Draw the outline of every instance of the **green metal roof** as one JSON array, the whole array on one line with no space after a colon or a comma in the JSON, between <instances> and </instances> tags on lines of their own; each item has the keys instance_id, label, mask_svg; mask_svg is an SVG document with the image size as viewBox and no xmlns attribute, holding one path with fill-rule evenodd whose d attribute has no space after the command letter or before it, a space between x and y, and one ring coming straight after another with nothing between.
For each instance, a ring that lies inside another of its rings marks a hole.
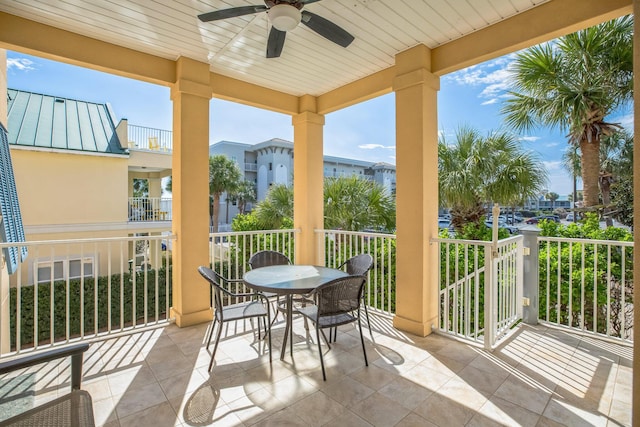
<instances>
[{"instance_id":1,"label":"green metal roof","mask_svg":"<svg viewBox=\"0 0 640 427\"><path fill-rule=\"evenodd\" d=\"M29 147L113 154L129 154L122 147L115 131L115 126L108 105L57 97L12 89L8 89L8 132L9 144Z\"/></svg>"}]
</instances>

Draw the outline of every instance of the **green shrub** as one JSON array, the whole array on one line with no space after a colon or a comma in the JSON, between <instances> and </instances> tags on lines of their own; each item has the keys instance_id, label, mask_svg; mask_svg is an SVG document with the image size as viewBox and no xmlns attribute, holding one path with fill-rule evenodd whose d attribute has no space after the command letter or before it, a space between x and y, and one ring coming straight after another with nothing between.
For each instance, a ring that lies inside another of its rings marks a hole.
<instances>
[{"instance_id":1,"label":"green shrub","mask_svg":"<svg viewBox=\"0 0 640 427\"><path fill-rule=\"evenodd\" d=\"M632 305L633 287L633 247L613 247L609 251L607 245L601 244L574 242L549 242L540 244L539 253L539 296L540 300L539 315L541 319L598 333L609 333L613 336L627 338L633 325ZM626 230L614 227L601 228L597 214L587 214L584 221L580 224L572 223L566 226L554 222L540 221L541 236L547 236L595 240L632 241L633 235ZM625 282L624 302L622 296L622 283L623 273ZM625 317L625 327L622 331L622 317ZM607 323L611 329L607 332ZM574 268L569 269L570 263Z\"/></svg>"},{"instance_id":2,"label":"green shrub","mask_svg":"<svg viewBox=\"0 0 640 427\"><path fill-rule=\"evenodd\" d=\"M144 298L144 272L137 272L134 277L129 273L98 277L97 290L93 277L69 280L68 287L66 281L58 281L20 288L20 345L26 347L33 345L37 324L37 339L39 344L50 343L53 334L53 342L63 341L69 338L109 330L108 308L111 308L111 329L132 326L134 318L137 324L145 321ZM146 290L147 302L146 317L152 321L166 318L167 297L169 308L171 304L171 269L169 269L169 295L167 296L166 287L167 270L162 268L157 271L158 287L156 294L156 270L150 270L146 272L148 286ZM11 345L14 350L16 345L16 331L17 325L16 310L12 309L10 315ZM18 289L10 288L10 307L17 307ZM109 282L112 290L109 295ZM156 303L158 312L156 320Z\"/></svg>"}]
</instances>

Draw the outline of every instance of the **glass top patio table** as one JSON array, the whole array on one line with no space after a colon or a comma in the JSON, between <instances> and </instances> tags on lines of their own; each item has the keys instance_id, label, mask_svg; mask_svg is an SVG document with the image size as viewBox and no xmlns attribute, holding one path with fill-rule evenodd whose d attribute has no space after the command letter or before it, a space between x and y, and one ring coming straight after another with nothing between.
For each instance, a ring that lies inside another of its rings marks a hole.
<instances>
[{"instance_id":1,"label":"glass top patio table","mask_svg":"<svg viewBox=\"0 0 640 427\"><path fill-rule=\"evenodd\" d=\"M286 297L286 316L285 333L281 353L281 361L284 357L288 337L290 334L290 352L293 358L292 306L294 294L308 294L321 285L335 279L348 276L344 271L326 267L307 265L279 265L259 268L251 270L244 274L243 279L247 286L257 291L274 293Z\"/></svg>"}]
</instances>

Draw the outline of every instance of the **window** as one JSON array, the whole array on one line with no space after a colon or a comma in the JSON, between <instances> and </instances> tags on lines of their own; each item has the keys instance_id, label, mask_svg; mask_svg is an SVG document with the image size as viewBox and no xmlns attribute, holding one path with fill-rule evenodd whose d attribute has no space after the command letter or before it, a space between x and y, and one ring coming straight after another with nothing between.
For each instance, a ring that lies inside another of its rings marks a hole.
<instances>
[{"instance_id":1,"label":"window","mask_svg":"<svg viewBox=\"0 0 640 427\"><path fill-rule=\"evenodd\" d=\"M269 166L269 170L272 170L272 164L270 161Z\"/></svg>"},{"instance_id":2,"label":"window","mask_svg":"<svg viewBox=\"0 0 640 427\"><path fill-rule=\"evenodd\" d=\"M53 281L71 279L76 279L82 277L92 277L94 273L94 256L90 256L82 258L70 258L51 261L52 260L38 260L34 262L34 269L35 283L51 282L52 278L52 270L53 272Z\"/></svg>"}]
</instances>

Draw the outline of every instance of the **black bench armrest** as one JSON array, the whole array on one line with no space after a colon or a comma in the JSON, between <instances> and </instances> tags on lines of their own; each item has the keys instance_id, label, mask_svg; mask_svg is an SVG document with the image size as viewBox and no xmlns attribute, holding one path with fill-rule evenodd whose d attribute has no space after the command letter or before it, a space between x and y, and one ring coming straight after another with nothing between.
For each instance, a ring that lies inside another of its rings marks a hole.
<instances>
[{"instance_id":1,"label":"black bench armrest","mask_svg":"<svg viewBox=\"0 0 640 427\"><path fill-rule=\"evenodd\" d=\"M18 357L9 361L0 362L0 375L20 369L29 367L54 360L71 356L71 384L72 390L76 390L80 389L82 374L83 353L89 348L89 344L83 343L53 349L39 353Z\"/></svg>"}]
</instances>

